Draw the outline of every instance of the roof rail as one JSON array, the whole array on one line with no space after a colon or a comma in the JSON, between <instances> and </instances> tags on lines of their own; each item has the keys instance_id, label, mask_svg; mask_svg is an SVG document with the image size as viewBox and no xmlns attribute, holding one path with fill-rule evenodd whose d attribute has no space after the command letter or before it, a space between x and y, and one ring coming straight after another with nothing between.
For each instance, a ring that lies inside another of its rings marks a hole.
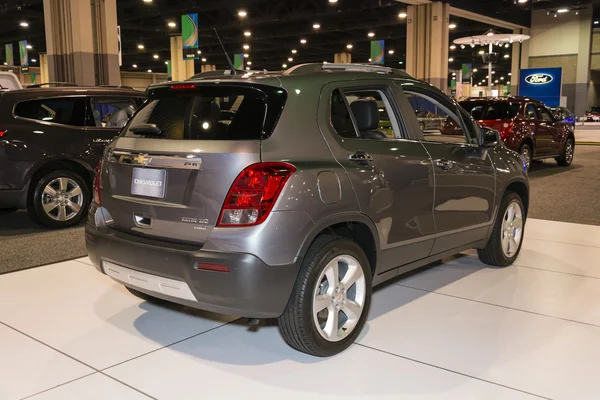
<instances>
[{"instance_id":1,"label":"roof rail","mask_svg":"<svg viewBox=\"0 0 600 400\"><path fill-rule=\"evenodd\" d=\"M30 85L25 88L33 88L52 87L76 87L80 86L74 83L66 82L46 82L48 83L43 83Z\"/></svg>"},{"instance_id":2,"label":"roof rail","mask_svg":"<svg viewBox=\"0 0 600 400\"><path fill-rule=\"evenodd\" d=\"M271 71L263 70L236 70L237 74L238 75L234 75L230 69L225 70L218 70L208 71L196 74L186 80L188 81L192 80L221 78L225 77L230 78L241 77L259 74L267 74Z\"/></svg>"},{"instance_id":3,"label":"roof rail","mask_svg":"<svg viewBox=\"0 0 600 400\"><path fill-rule=\"evenodd\" d=\"M126 89L135 89L131 86L123 85L101 85L99 87L105 88L109 88Z\"/></svg>"},{"instance_id":4,"label":"roof rail","mask_svg":"<svg viewBox=\"0 0 600 400\"><path fill-rule=\"evenodd\" d=\"M294 75L326 71L331 71L364 72L368 72L382 74L407 75L404 71L388 67L370 64L347 64L325 63L309 63L307 64L301 64L289 69L284 72L285 75Z\"/></svg>"}]
</instances>

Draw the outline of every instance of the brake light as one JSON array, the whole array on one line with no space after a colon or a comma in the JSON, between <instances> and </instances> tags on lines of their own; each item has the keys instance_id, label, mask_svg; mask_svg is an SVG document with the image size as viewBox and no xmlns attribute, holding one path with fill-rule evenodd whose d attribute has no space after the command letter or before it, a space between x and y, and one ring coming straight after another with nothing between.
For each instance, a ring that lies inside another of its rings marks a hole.
<instances>
[{"instance_id":1,"label":"brake light","mask_svg":"<svg viewBox=\"0 0 600 400\"><path fill-rule=\"evenodd\" d=\"M94 180L93 185L93 200L95 204L99 207L101 206L101 188L102 190L101 181L101 173L103 164L103 160L101 160L97 166L96 168Z\"/></svg>"},{"instance_id":2,"label":"brake light","mask_svg":"<svg viewBox=\"0 0 600 400\"><path fill-rule=\"evenodd\" d=\"M296 170L295 166L285 163L267 162L252 165L243 170L237 177L229 191L222 209L217 226L245 226L258 225L266 220L288 179Z\"/></svg>"},{"instance_id":3,"label":"brake light","mask_svg":"<svg viewBox=\"0 0 600 400\"><path fill-rule=\"evenodd\" d=\"M0 137L1 137L8 131L5 130L0 130Z\"/></svg>"},{"instance_id":4,"label":"brake light","mask_svg":"<svg viewBox=\"0 0 600 400\"><path fill-rule=\"evenodd\" d=\"M194 89L197 87L193 84L174 84L176 85L171 85L170 88L172 90L183 90Z\"/></svg>"},{"instance_id":5,"label":"brake light","mask_svg":"<svg viewBox=\"0 0 600 400\"><path fill-rule=\"evenodd\" d=\"M513 122L507 122L503 123L502 128L500 132L501 140L504 141L508 140L511 135L512 135L515 123Z\"/></svg>"}]
</instances>

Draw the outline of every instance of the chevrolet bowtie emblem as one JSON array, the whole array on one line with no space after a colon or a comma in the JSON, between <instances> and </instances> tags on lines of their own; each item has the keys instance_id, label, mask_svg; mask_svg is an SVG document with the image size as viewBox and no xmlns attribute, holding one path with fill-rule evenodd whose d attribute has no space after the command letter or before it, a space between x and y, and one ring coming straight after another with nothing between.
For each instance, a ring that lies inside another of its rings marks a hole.
<instances>
[{"instance_id":1,"label":"chevrolet bowtie emblem","mask_svg":"<svg viewBox=\"0 0 600 400\"><path fill-rule=\"evenodd\" d=\"M151 159L144 154L140 154L136 156L134 160L135 164L141 165L143 166L147 166L150 160Z\"/></svg>"}]
</instances>

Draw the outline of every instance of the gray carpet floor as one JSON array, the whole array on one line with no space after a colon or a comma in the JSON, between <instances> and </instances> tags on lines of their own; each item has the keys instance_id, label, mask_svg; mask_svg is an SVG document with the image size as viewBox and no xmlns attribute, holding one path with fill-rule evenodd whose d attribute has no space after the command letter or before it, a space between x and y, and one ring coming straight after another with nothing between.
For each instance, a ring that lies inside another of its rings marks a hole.
<instances>
[{"instance_id":1,"label":"gray carpet floor","mask_svg":"<svg viewBox=\"0 0 600 400\"><path fill-rule=\"evenodd\" d=\"M576 149L575 161L570 168L559 167L553 160L548 160L541 164L534 164L530 170L531 194L530 217L551 220L584 224L600 225L600 147L590 146L581 146ZM41 228L33 223L25 212L20 212L4 215L0 214L0 274L86 256L83 227L52 231Z\"/></svg>"}]
</instances>

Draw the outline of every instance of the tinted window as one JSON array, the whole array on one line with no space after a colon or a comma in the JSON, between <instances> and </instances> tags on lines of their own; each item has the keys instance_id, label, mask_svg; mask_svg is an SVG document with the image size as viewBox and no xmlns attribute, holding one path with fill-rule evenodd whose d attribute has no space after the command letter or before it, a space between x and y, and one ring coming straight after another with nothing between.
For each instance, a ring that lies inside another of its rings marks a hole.
<instances>
[{"instance_id":1,"label":"tinted window","mask_svg":"<svg viewBox=\"0 0 600 400\"><path fill-rule=\"evenodd\" d=\"M498 102L465 101L459 104L476 120L509 120L514 118L519 114L520 108L520 103Z\"/></svg>"},{"instance_id":2,"label":"tinted window","mask_svg":"<svg viewBox=\"0 0 600 400\"><path fill-rule=\"evenodd\" d=\"M600 113L600 107L598 106L593 106L595 107L591 107L590 112L596 113Z\"/></svg>"},{"instance_id":3,"label":"tinted window","mask_svg":"<svg viewBox=\"0 0 600 400\"><path fill-rule=\"evenodd\" d=\"M120 128L124 127L137 108L137 103L136 99L128 97L122 98L109 98L97 97L91 99L91 121L87 124L90 126L113 128Z\"/></svg>"},{"instance_id":4,"label":"tinted window","mask_svg":"<svg viewBox=\"0 0 600 400\"><path fill-rule=\"evenodd\" d=\"M529 120L537 120L538 118L535 108L532 104L527 104L525 111L525 118Z\"/></svg>"},{"instance_id":5,"label":"tinted window","mask_svg":"<svg viewBox=\"0 0 600 400\"><path fill-rule=\"evenodd\" d=\"M449 143L477 143L477 139L473 132L465 132L462 119L457 113L439 102L434 98L420 93L412 92L405 90L408 99L414 111L426 141Z\"/></svg>"},{"instance_id":6,"label":"tinted window","mask_svg":"<svg viewBox=\"0 0 600 400\"><path fill-rule=\"evenodd\" d=\"M86 102L84 97L74 97L72 98L60 98L40 99L20 102L16 105L14 113L19 117L62 124L74 126L85 126L85 120Z\"/></svg>"},{"instance_id":7,"label":"tinted window","mask_svg":"<svg viewBox=\"0 0 600 400\"><path fill-rule=\"evenodd\" d=\"M548 122L554 122L554 120L551 114L545 107L541 106L536 106L538 113L543 121Z\"/></svg>"},{"instance_id":8,"label":"tinted window","mask_svg":"<svg viewBox=\"0 0 600 400\"><path fill-rule=\"evenodd\" d=\"M286 99L286 93L282 90L273 88L265 91L242 87L224 86L207 86L191 90L171 91L168 97L151 98L139 111L130 122L129 127L145 124L155 124L163 133L157 137L167 139L200 140L250 140L259 139L271 135ZM126 136L137 136L128 129L122 134Z\"/></svg>"}]
</instances>

